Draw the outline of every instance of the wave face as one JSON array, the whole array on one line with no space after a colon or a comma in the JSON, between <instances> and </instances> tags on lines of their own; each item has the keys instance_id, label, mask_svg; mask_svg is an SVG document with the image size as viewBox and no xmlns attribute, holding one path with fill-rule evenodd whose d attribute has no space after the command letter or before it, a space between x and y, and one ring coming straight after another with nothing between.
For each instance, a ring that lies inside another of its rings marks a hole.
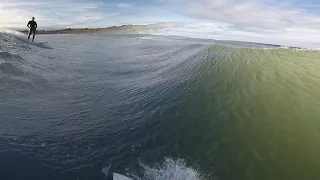
<instances>
[{"instance_id":1,"label":"wave face","mask_svg":"<svg viewBox=\"0 0 320 180\"><path fill-rule=\"evenodd\" d=\"M43 89L42 86L46 85L46 81L41 75L38 71L41 71L34 61L34 57L40 57L36 55L39 55L36 48L29 43L26 42L27 38L21 34L13 31L0 31L0 85L1 83L0 92L0 98L7 98L6 91L10 91L12 95L16 92L29 91L35 91L38 89Z\"/></svg>"},{"instance_id":2,"label":"wave face","mask_svg":"<svg viewBox=\"0 0 320 180\"><path fill-rule=\"evenodd\" d=\"M320 52L313 51L279 48L269 45L235 42L220 42L208 40L142 35L54 35L38 36L39 41L48 41L53 48L49 49L32 45L21 39L26 38L14 33L0 33L0 160L0 179L104 179L101 169L110 179L113 172L125 174L136 179L201 179L246 180L250 179L273 180L317 179L319 175L320 157L319 153L320 101Z\"/></svg>"}]
</instances>

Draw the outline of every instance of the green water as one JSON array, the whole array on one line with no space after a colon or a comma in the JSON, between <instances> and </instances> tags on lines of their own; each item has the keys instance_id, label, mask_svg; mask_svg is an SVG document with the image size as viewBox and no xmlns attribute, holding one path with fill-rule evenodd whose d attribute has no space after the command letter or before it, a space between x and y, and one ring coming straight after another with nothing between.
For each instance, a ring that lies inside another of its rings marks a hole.
<instances>
[{"instance_id":1,"label":"green water","mask_svg":"<svg viewBox=\"0 0 320 180\"><path fill-rule=\"evenodd\" d=\"M160 40L141 40L123 35L119 38L100 34L75 36L43 36L41 41L49 41L54 49L45 49L31 45L5 34L0 35L0 124L0 179L77 179L101 180L105 178L102 169L110 169L108 180L114 171L121 174L132 173L139 177L151 177L150 180L195 180L202 179L238 180L320 180L320 53L301 51L290 49L263 49L233 48L222 46L207 46L208 41L192 40L178 40L165 37ZM162 164L153 168L154 163ZM84 37L91 41L82 41ZM141 169L139 161L144 165Z\"/></svg>"},{"instance_id":2,"label":"green water","mask_svg":"<svg viewBox=\"0 0 320 180\"><path fill-rule=\"evenodd\" d=\"M201 56L204 63L197 69L203 72L197 75L198 82L194 89L194 94L189 96L191 100L187 104L185 117L174 126L177 130L177 143L186 156L192 156L189 162L197 162L213 177L224 180L283 180L287 179L294 180L307 179L311 180L320 178L320 57L320 52L309 52L285 49L236 49L219 46L212 46L204 51Z\"/></svg>"}]
</instances>

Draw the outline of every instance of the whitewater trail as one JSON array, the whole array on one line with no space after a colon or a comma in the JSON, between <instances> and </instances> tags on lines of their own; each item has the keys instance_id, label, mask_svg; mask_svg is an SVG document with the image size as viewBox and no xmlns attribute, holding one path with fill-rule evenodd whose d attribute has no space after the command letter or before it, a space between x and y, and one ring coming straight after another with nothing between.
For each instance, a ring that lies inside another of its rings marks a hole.
<instances>
[{"instance_id":1,"label":"whitewater trail","mask_svg":"<svg viewBox=\"0 0 320 180\"><path fill-rule=\"evenodd\" d=\"M27 44L36 46L41 48L52 49L52 47L47 43L49 42L38 42L36 38L33 43L31 39L33 37L30 37L30 40L28 40L27 35L19 32L17 31L6 29L0 29L0 33L4 36L11 36L11 37L21 41L24 43L28 43ZM2 39L1 37L0 42Z\"/></svg>"}]
</instances>

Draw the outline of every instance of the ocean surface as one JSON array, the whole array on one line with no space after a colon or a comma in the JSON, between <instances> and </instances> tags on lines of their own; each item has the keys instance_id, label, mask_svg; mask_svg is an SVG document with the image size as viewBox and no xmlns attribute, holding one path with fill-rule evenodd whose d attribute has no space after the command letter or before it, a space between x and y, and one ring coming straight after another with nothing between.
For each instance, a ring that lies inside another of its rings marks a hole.
<instances>
[{"instance_id":1,"label":"ocean surface","mask_svg":"<svg viewBox=\"0 0 320 180\"><path fill-rule=\"evenodd\" d=\"M0 32L0 180L98 180L111 179L114 172L120 173L136 179L157 180L208 180L212 179L227 180L319 180L320 174L320 52L285 48L261 44L186 38L168 36L91 34L85 35L49 35L37 36L36 41L49 43L32 45L21 34Z\"/></svg>"}]
</instances>

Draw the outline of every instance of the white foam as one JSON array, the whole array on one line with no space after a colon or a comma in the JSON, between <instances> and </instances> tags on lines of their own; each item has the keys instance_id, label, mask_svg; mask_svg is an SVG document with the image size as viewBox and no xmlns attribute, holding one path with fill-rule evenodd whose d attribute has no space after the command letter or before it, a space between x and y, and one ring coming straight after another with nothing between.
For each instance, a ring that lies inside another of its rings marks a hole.
<instances>
[{"instance_id":1,"label":"white foam","mask_svg":"<svg viewBox=\"0 0 320 180\"><path fill-rule=\"evenodd\" d=\"M320 51L320 48L291 48L287 47L289 48L285 47L286 48L282 47L274 47L270 48L268 47L264 47L262 48L250 48L253 49L257 49L272 50L283 49L294 50L299 51L312 52L316 52Z\"/></svg>"},{"instance_id":2,"label":"white foam","mask_svg":"<svg viewBox=\"0 0 320 180\"><path fill-rule=\"evenodd\" d=\"M46 43L48 42L39 42L35 41L33 42L30 40L28 40L27 35L24 34L20 32L8 29L2 28L1 30L0 28L0 32L12 35L19 39L20 40L32 45L33 45L43 48L51 49L53 48Z\"/></svg>"},{"instance_id":3,"label":"white foam","mask_svg":"<svg viewBox=\"0 0 320 180\"><path fill-rule=\"evenodd\" d=\"M200 174L194 169L190 167L187 167L185 161L181 159L174 160L171 158L166 158L164 162L160 164L157 164L153 166L148 166L141 163L140 163L143 168L144 172L142 173L144 174L142 178L134 175L134 179L139 180L198 180L203 179Z\"/></svg>"},{"instance_id":4,"label":"white foam","mask_svg":"<svg viewBox=\"0 0 320 180\"><path fill-rule=\"evenodd\" d=\"M149 37L138 37L137 39L145 40L149 40L153 38Z\"/></svg>"}]
</instances>

